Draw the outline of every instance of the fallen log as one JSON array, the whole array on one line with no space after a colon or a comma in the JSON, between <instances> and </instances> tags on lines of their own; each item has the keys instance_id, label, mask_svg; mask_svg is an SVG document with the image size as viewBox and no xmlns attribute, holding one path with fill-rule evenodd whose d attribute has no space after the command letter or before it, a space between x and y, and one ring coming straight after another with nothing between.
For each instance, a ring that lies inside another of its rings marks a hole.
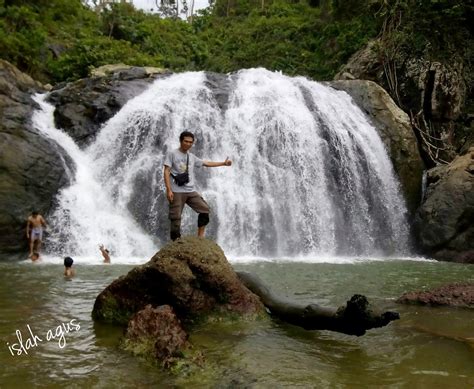
<instances>
[{"instance_id":1,"label":"fallen log","mask_svg":"<svg viewBox=\"0 0 474 389\"><path fill-rule=\"evenodd\" d=\"M330 308L322 307L316 304L302 304L286 300L273 294L263 283L259 277L253 274L246 272L237 272L242 283L252 292L258 296L262 302L272 315L284 321L294 325L299 326L307 330L327 330L339 332L350 335L360 336L365 334L367 330L385 326L392 321L400 318L399 313L389 311L381 313L377 313L373 312L366 297L362 295L355 295L348 301L346 305L338 308Z\"/></svg>"}]
</instances>

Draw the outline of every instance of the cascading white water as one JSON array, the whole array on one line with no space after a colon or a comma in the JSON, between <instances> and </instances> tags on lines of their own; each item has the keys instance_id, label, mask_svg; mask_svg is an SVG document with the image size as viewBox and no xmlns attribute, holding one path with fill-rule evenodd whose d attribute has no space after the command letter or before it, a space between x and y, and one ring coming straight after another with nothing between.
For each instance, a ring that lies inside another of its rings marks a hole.
<instances>
[{"instance_id":1,"label":"cascading white water","mask_svg":"<svg viewBox=\"0 0 474 389\"><path fill-rule=\"evenodd\" d=\"M178 147L179 133L186 129L195 132L196 140L193 152L204 159L222 161L228 156L235 162L231 168L203 168L196 178L200 189L213 210L208 231L230 256L268 256L277 257L353 255L406 255L408 245L408 232L405 207L388 156L376 131L346 93L303 78L292 78L262 69L249 69L228 77L229 96L226 110L222 112L204 73L185 73L158 80L146 91L130 101L102 129L93 144L82 152L64 135L53 135L77 164L75 183L58 195L59 206L52 219L65 227L53 237L58 247L66 245L69 251L88 253L101 241L123 255L145 255L154 249L152 239L160 246L168 239L167 204L162 176L164 154L168 149ZM194 233L197 215L187 209L183 221L183 232Z\"/></svg>"},{"instance_id":2,"label":"cascading white water","mask_svg":"<svg viewBox=\"0 0 474 389\"><path fill-rule=\"evenodd\" d=\"M126 208L122 208L113 201L106 183L99 180L97 176L97 171L92 160L89 155L81 150L68 135L59 130L55 129L53 115L54 107L44 101L44 96L36 96L35 99L42 109L35 112L33 116L33 125L46 136L55 141L63 148L75 164L75 172L66 171L71 175L72 185L61 190L57 197L58 206L55 212L48 219L50 231L48 241L49 251L53 254L79 256L89 258L97 258L99 253L98 245L103 244L116 255L129 261L135 258L141 259L153 255L156 250L152 240L143 231L130 215Z\"/></svg>"},{"instance_id":3,"label":"cascading white water","mask_svg":"<svg viewBox=\"0 0 474 389\"><path fill-rule=\"evenodd\" d=\"M390 253L406 253L408 242L408 230L405 216L406 212L390 162L380 137L348 95L304 78L291 78L261 69L240 72L225 118L225 129L221 141L239 157L237 168L213 178L210 188L217 192L221 187L225 191L218 198L218 215L225 215L220 220L233 220L231 227L219 230L219 241L226 242L229 252L241 253L243 246L247 252L291 256L300 254L335 255L378 255Z\"/></svg>"}]
</instances>

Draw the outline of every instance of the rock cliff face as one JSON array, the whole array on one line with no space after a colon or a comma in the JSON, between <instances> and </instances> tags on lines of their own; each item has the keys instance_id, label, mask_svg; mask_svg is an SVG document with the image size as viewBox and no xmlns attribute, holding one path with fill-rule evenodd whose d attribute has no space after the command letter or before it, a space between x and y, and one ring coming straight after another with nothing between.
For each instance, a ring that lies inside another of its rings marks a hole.
<instances>
[{"instance_id":1,"label":"rock cliff face","mask_svg":"<svg viewBox=\"0 0 474 389\"><path fill-rule=\"evenodd\" d=\"M412 114L416 126L415 130L422 158L430 169L427 175L428 187L416 219L420 249L425 253L442 260L468 262L474 262L472 251L472 226L474 222L472 211L472 169L469 161L470 149L474 144L474 114L473 110L474 90L466 81L470 77L465 66L460 59L441 60L433 60L422 57L416 57L410 53L399 53L390 70L376 48L383 43L373 40L366 47L355 54L336 76L338 80L364 79L374 81L386 88L397 104L408 113ZM446 162L452 162L448 165L441 165Z\"/></svg>"},{"instance_id":2,"label":"rock cliff face","mask_svg":"<svg viewBox=\"0 0 474 389\"><path fill-rule=\"evenodd\" d=\"M407 114L400 109L384 89L372 81L360 80L344 80L329 82L332 87L346 91L360 108L366 113L381 137L388 152L396 173L398 175L408 208L413 215L419 204L421 197L421 185L424 165L419 153L417 141Z\"/></svg>"},{"instance_id":3,"label":"rock cliff face","mask_svg":"<svg viewBox=\"0 0 474 389\"><path fill-rule=\"evenodd\" d=\"M383 56L378 54L378 47L384 44L378 41L372 41L365 48L354 54L348 62L335 77L337 80L358 79L372 80L386 89L395 101L403 110L417 118L426 140L420 144L424 151L423 156L430 167L436 165L435 160L451 161L459 153L465 152L474 142L472 102L474 90L467 85L466 67L461 60L452 59L448 60L441 59L437 60L413 56L409 53L397 53L396 63L383 62Z\"/></svg>"},{"instance_id":4,"label":"rock cliff face","mask_svg":"<svg viewBox=\"0 0 474 389\"><path fill-rule=\"evenodd\" d=\"M53 205L52 200L60 188L68 182L64 167L67 159L62 150L53 142L43 137L31 124L31 117L34 110L39 108L38 104L32 99L32 94L45 91L44 87L5 61L0 60L0 213L0 256L10 258L27 252L27 245L25 231L26 219L32 210L37 210L43 214L47 215Z\"/></svg>"},{"instance_id":5,"label":"rock cliff face","mask_svg":"<svg viewBox=\"0 0 474 389\"><path fill-rule=\"evenodd\" d=\"M428 186L424 200L418 211L417 220L417 228L421 247L436 259L459 262L474 263L474 146L465 155L457 157L451 164L431 169L428 173L427 182Z\"/></svg>"},{"instance_id":6,"label":"rock cliff face","mask_svg":"<svg viewBox=\"0 0 474 389\"><path fill-rule=\"evenodd\" d=\"M72 83L57 86L49 95L48 101L56 107L55 118L56 125L70 135L79 146L86 146L91 143L102 124L108 120L119 111L128 100L140 94L157 78L166 77L171 73L158 69L131 67L125 65L121 67L105 68L96 70L94 77L82 79Z\"/></svg>"}]
</instances>

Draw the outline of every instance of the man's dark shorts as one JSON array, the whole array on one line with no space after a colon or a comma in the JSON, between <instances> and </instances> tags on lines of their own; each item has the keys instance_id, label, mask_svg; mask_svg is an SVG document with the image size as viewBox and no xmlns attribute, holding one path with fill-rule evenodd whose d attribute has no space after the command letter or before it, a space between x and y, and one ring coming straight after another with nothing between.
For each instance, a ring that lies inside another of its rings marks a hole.
<instances>
[{"instance_id":1,"label":"man's dark shorts","mask_svg":"<svg viewBox=\"0 0 474 389\"><path fill-rule=\"evenodd\" d=\"M173 192L173 200L169 206L169 219L173 221L174 220L180 220L183 209L185 204L191 207L195 212L200 213L209 213L210 211L208 204L206 202L198 192L191 192L187 193L179 192Z\"/></svg>"}]
</instances>

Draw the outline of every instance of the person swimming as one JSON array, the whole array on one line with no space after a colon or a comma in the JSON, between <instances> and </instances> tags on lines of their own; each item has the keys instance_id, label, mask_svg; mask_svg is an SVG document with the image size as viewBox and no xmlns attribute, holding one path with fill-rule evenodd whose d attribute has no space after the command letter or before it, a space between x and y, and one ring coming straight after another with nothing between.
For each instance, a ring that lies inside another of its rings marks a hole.
<instances>
[{"instance_id":1,"label":"person swimming","mask_svg":"<svg viewBox=\"0 0 474 389\"><path fill-rule=\"evenodd\" d=\"M99 249L101 252L104 259L103 263L110 263L110 254L109 250L105 248L103 244L101 244L100 246L99 244Z\"/></svg>"},{"instance_id":2,"label":"person swimming","mask_svg":"<svg viewBox=\"0 0 474 389\"><path fill-rule=\"evenodd\" d=\"M68 277L72 277L75 273L73 268L72 270L72 266L74 262L72 258L70 257L65 257L64 260L64 264L65 268L64 272L64 276Z\"/></svg>"}]
</instances>

